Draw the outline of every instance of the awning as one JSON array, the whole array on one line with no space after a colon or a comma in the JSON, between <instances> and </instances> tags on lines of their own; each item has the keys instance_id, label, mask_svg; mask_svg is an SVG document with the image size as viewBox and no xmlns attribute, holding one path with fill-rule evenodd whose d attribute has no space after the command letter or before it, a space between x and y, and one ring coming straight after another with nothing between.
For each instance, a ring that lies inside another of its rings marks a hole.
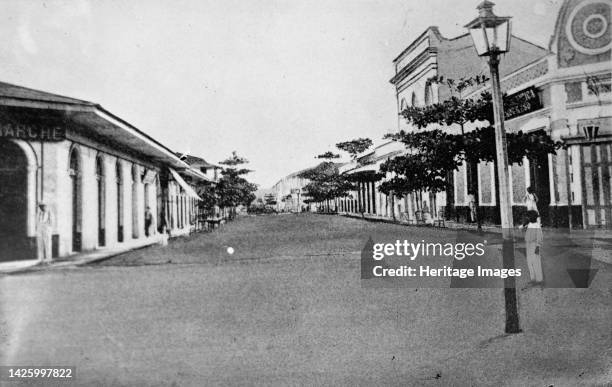
<instances>
[{"instance_id":1,"label":"awning","mask_svg":"<svg viewBox=\"0 0 612 387\"><path fill-rule=\"evenodd\" d=\"M199 200L202 200L188 183L174 170L170 167L169 169L173 177L183 189L184 189L188 196L195 198Z\"/></svg>"}]
</instances>

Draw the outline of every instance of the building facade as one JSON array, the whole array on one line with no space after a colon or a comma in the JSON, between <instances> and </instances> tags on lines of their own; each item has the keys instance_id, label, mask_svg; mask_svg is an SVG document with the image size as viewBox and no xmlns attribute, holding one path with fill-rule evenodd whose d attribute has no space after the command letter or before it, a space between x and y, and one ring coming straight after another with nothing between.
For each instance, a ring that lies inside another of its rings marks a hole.
<instances>
[{"instance_id":1,"label":"building facade","mask_svg":"<svg viewBox=\"0 0 612 387\"><path fill-rule=\"evenodd\" d=\"M568 146L540 161L525 160L522 166L513 165L511 169L512 203L516 207L524 206L524 193L527 186L532 186L536 191L539 200L538 207L545 224L558 227L601 228L612 228L612 187L611 183L612 167L612 150L610 145L612 140L612 98L611 89L612 67L611 56L610 3L602 1L579 0L567 0L561 6L549 46L549 51L540 58L502 77L501 82L502 91L508 95L507 99L519 96L522 104L506 111L506 130L510 132L544 130L555 140L561 140ZM497 204L495 197L484 184L478 195L490 197L493 204ZM493 175L485 171L486 166L479 165L479 176ZM469 96L478 94L485 89L475 89Z\"/></svg>"},{"instance_id":2,"label":"building facade","mask_svg":"<svg viewBox=\"0 0 612 387\"><path fill-rule=\"evenodd\" d=\"M308 184L309 180L301 177L299 175L307 170L307 169L290 174L282 178L272 186L272 191L275 196L276 203L275 207L278 212L300 212L308 210L310 207L305 201L304 187Z\"/></svg>"},{"instance_id":3,"label":"building facade","mask_svg":"<svg viewBox=\"0 0 612 387\"><path fill-rule=\"evenodd\" d=\"M122 246L133 247L154 243L159 240L158 228L165 217L173 233L184 233L187 228L186 218L195 197L173 175L177 171L198 175L167 148L141 131L96 104L8 84L0 83L0 260L29 259L36 258L37 212L40 203L45 203L52 214L52 256L64 257L84 251ZM152 221L146 219L147 207L152 216Z\"/></svg>"},{"instance_id":4,"label":"building facade","mask_svg":"<svg viewBox=\"0 0 612 387\"><path fill-rule=\"evenodd\" d=\"M395 86L398 117L398 131L411 132L419 130L431 130L439 126L417 129L402 118L401 112L409 107L423 107L443 101L453 96L464 98L444 83L431 81L438 77L457 80L477 75L484 75L488 68L477 55L468 34L451 39L442 36L437 27L430 27L409 45L393 60L394 75L389 82ZM462 166L455 184L456 192L446 192L432 193L424 191L401 196L383 194L379 190L380 183L391 175L383 177L377 174L380 164L389 158L410 152L400 143L391 141L383 144L358 158L345 172L352 174L359 178L359 191L353 192L358 204L351 206L350 200L339 207L350 213L362 213L369 216L387 218L409 222L431 222L440 217L462 217L467 211L467 199L468 191L476 188L467 186L461 176L469 168ZM502 74L506 74L544 55L546 50L516 37L512 37L514 52L507 55L500 69ZM458 127L445 127L445 130L456 134L471 127L462 128ZM476 174L472 172L470 182L477 181ZM482 206L494 205L483 199Z\"/></svg>"},{"instance_id":5,"label":"building facade","mask_svg":"<svg viewBox=\"0 0 612 387\"><path fill-rule=\"evenodd\" d=\"M610 3L597 0L566 0L560 9L550 45L545 49L515 36L511 38L510 51L500 61L501 86L507 101L521 103L508 103L505 110L507 132L544 130L555 140L563 140L569 147L540 160L525 160L509 167L512 203L515 222L519 221L525 210L526 188L534 187L539 200L538 207L545 224L558 227L612 228L612 184L610 180L612 169L611 125L612 121ZM499 224L498 192L494 164L482 162L474 165L462 165L449 176L453 190L436 194L417 192L403 197L387 196L378 191L380 176L374 175L383 161L408 150L399 148L397 143L389 142L358 158L353 164L345 167L345 172L360 176L359 190L353 193L354 201L348 198L340 199L340 209L344 212L400 220L415 221L427 212L430 220L440 216L458 221L471 221L470 202L474 201L482 221ZM426 106L455 96L462 99L478 97L488 86L472 86L457 92L443 83L432 82L437 76L455 80L488 74L488 64L477 55L468 34L451 39L444 38L435 27L430 27L414 41L393 62L396 75L390 81L396 89L398 114L408 106ZM456 134L490 124L484 121L459 126L434 127ZM397 128L407 132L434 128L415 129L399 115Z\"/></svg>"}]
</instances>

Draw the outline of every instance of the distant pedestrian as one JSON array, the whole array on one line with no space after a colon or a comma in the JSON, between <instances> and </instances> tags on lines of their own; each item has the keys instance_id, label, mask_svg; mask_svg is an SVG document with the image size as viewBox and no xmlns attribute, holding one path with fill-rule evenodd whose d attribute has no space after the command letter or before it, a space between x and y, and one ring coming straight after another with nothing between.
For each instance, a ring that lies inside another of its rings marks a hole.
<instances>
[{"instance_id":1,"label":"distant pedestrian","mask_svg":"<svg viewBox=\"0 0 612 387\"><path fill-rule=\"evenodd\" d=\"M539 214L538 208L537 205L538 199L534 189L531 185L527 189L527 193L524 199L526 204L527 210L528 211L535 211Z\"/></svg>"},{"instance_id":2,"label":"distant pedestrian","mask_svg":"<svg viewBox=\"0 0 612 387\"><path fill-rule=\"evenodd\" d=\"M160 218L160 222L158 230L161 236L160 243L162 246L166 246L168 243L169 234L168 233L168 226L165 215L163 212Z\"/></svg>"},{"instance_id":3,"label":"distant pedestrian","mask_svg":"<svg viewBox=\"0 0 612 387\"><path fill-rule=\"evenodd\" d=\"M37 258L42 263L50 263L52 259L52 237L53 217L51 211L49 210L44 202L39 202L39 210L37 214L36 221L37 249Z\"/></svg>"},{"instance_id":4,"label":"distant pedestrian","mask_svg":"<svg viewBox=\"0 0 612 387\"><path fill-rule=\"evenodd\" d=\"M543 276L541 258L541 249L543 241L543 235L540 223L540 219L538 214L535 210L531 210L526 213L527 221L525 235L526 255L530 278L530 285L537 285L543 283Z\"/></svg>"},{"instance_id":5,"label":"distant pedestrian","mask_svg":"<svg viewBox=\"0 0 612 387\"><path fill-rule=\"evenodd\" d=\"M430 209L427 202L423 202L422 211L422 221L426 224L433 224L433 217L430 211Z\"/></svg>"},{"instance_id":6,"label":"distant pedestrian","mask_svg":"<svg viewBox=\"0 0 612 387\"><path fill-rule=\"evenodd\" d=\"M474 193L470 191L468 195L468 204L469 208L470 220L471 223L475 223L477 220L477 209L475 197Z\"/></svg>"},{"instance_id":7,"label":"distant pedestrian","mask_svg":"<svg viewBox=\"0 0 612 387\"><path fill-rule=\"evenodd\" d=\"M145 236L148 237L150 236L153 223L153 215L151 211L149 206L147 206L145 210L144 220L145 230Z\"/></svg>"}]
</instances>

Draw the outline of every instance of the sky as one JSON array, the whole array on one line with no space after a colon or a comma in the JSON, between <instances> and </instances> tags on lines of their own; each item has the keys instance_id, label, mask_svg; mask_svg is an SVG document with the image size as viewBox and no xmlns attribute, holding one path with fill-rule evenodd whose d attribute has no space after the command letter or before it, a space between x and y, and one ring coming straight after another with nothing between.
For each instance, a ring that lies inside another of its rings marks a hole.
<instances>
[{"instance_id":1,"label":"sky","mask_svg":"<svg viewBox=\"0 0 612 387\"><path fill-rule=\"evenodd\" d=\"M475 17L478 0L430 0L426 1L394 0L121 0L0 0L0 81L96 102L174 150L200 156L211 162L220 162L234 151L250 160L250 180L266 189L288 174L317 164L314 156L334 149L334 143L367 136L379 144L383 135L398 126L394 87L388 81L394 74L392 60L430 25L437 25L444 36L451 38L466 32L463 26ZM561 0L497 0L495 14L513 17L512 33L547 48Z\"/></svg>"}]
</instances>

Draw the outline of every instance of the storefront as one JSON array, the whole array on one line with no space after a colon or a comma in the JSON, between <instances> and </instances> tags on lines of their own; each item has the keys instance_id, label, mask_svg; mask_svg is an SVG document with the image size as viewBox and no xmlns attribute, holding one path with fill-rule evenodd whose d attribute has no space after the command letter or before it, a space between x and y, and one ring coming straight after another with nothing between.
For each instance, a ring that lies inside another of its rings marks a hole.
<instances>
[{"instance_id":1,"label":"storefront","mask_svg":"<svg viewBox=\"0 0 612 387\"><path fill-rule=\"evenodd\" d=\"M155 243L159 240L158 227L164 201L160 187L167 184L168 169L189 170L189 166L179 159L172 151L134 127L95 104L11 85L0 84L0 261L36 258L36 216L39 204L45 202L52 215L52 253L54 257L64 257L84 251L122 246L140 246Z\"/></svg>"}]
</instances>

